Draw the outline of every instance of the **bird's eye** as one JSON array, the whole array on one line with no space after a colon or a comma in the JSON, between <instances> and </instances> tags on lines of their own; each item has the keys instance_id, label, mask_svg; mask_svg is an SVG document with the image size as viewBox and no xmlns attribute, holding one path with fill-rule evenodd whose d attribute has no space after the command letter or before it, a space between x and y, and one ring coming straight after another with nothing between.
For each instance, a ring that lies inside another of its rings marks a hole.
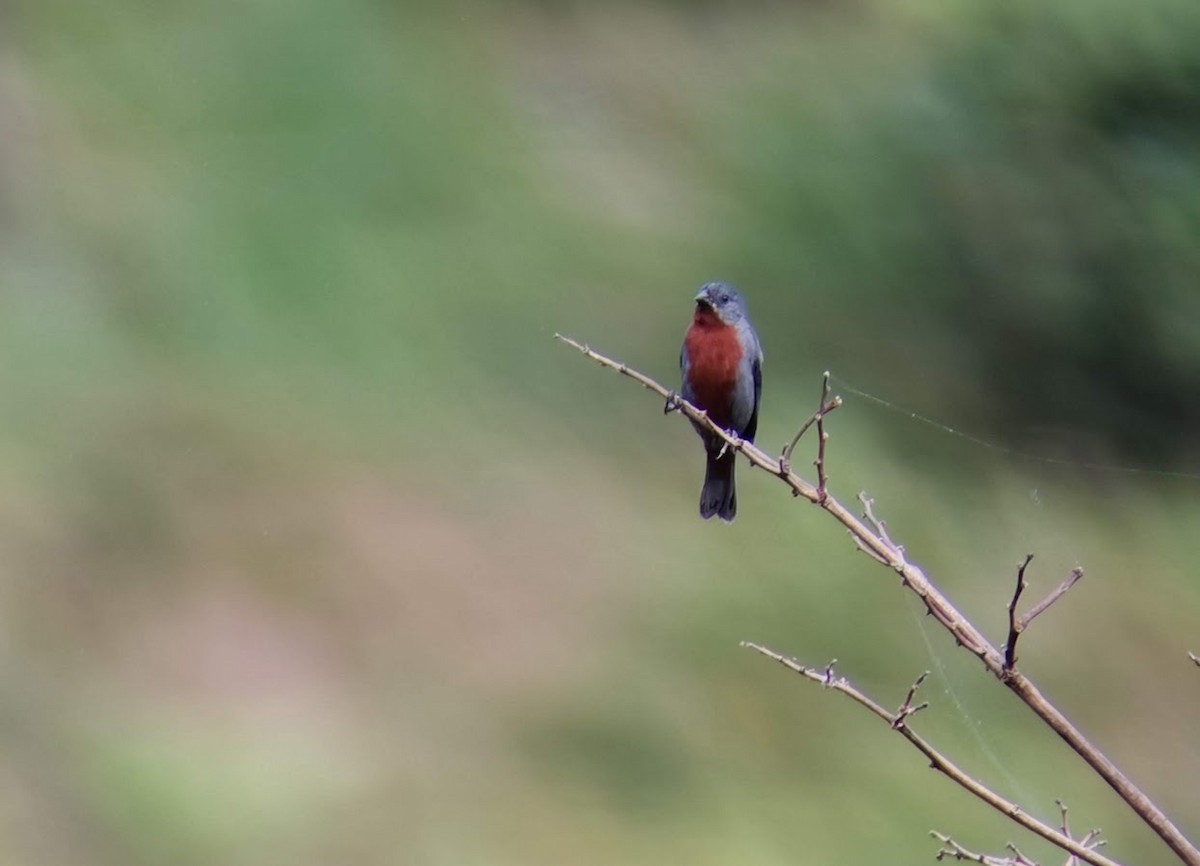
<instances>
[{"instance_id":1,"label":"bird's eye","mask_svg":"<svg viewBox=\"0 0 1200 866\"><path fill-rule=\"evenodd\" d=\"M719 295L719 302L724 305L730 301L730 297L726 294Z\"/></svg>"}]
</instances>

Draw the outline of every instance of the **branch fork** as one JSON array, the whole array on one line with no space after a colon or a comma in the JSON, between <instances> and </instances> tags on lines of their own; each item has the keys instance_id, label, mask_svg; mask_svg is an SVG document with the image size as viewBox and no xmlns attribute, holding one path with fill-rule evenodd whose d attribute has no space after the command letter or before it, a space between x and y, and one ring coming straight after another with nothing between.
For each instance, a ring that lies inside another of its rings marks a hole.
<instances>
[{"instance_id":1,"label":"branch fork","mask_svg":"<svg viewBox=\"0 0 1200 866\"><path fill-rule=\"evenodd\" d=\"M1079 841L1081 845L1089 850L1094 850L1108 844L1101 837L1101 829L1093 828L1086 833ZM1055 800L1060 810L1061 822L1061 830L1065 836L1073 839L1068 819L1069 811L1067 805L1061 800ZM1073 853L1066 862L1065 866L1077 866L1078 859Z\"/></svg>"},{"instance_id":2,"label":"branch fork","mask_svg":"<svg viewBox=\"0 0 1200 866\"><path fill-rule=\"evenodd\" d=\"M1008 608L1009 632L1004 654L1003 676L1008 679L1014 671L1017 659L1016 652L1018 638L1038 615L1043 613L1071 589L1083 576L1083 570L1078 567L1074 568L1068 577L1045 598L1019 619L1015 613L1021 596L1027 586L1025 578L1026 569L1035 556L1030 552L1018 567L1016 587Z\"/></svg>"},{"instance_id":3,"label":"branch fork","mask_svg":"<svg viewBox=\"0 0 1200 866\"><path fill-rule=\"evenodd\" d=\"M879 541L893 554L894 562L876 555L877 560L899 572L902 578L905 576L905 569L907 565L904 546L894 542L888 534L886 522L876 517L873 510L874 499L867 496L866 491L860 491L857 497L863 508L863 516L871 525L874 529ZM875 551L866 550L870 555ZM863 545L859 544L861 550Z\"/></svg>"},{"instance_id":4,"label":"branch fork","mask_svg":"<svg viewBox=\"0 0 1200 866\"><path fill-rule=\"evenodd\" d=\"M1011 852L1011 856L1001 857L974 852L966 848L947 835L931 830L931 835L941 843L942 847L935 855L935 859L939 861L948 860L976 862L988 866L1038 866L1040 865L1026 858L1014 844L1006 843L1006 848Z\"/></svg>"},{"instance_id":5,"label":"branch fork","mask_svg":"<svg viewBox=\"0 0 1200 866\"><path fill-rule=\"evenodd\" d=\"M962 845L949 836L937 831L931 831L931 835L941 843L941 847L934 857L939 861L950 860L975 862L989 866L1040 866L1035 862L1030 860L1012 843L1007 843L1005 847L1010 852L1009 856L1001 857L975 852ZM1100 829L1092 829L1077 842L1090 851L1094 850L1107 844L1100 837ZM1060 799L1055 802L1060 809L1062 834L1071 839L1068 818L1068 808ZM1073 852L1068 858L1064 866L1077 866L1079 858Z\"/></svg>"},{"instance_id":6,"label":"branch fork","mask_svg":"<svg viewBox=\"0 0 1200 866\"><path fill-rule=\"evenodd\" d=\"M818 453L814 463L818 473L818 484L816 490L818 504L823 504L828 495L827 490L828 477L825 466L825 452L828 435L824 429L824 418L843 404L842 397L830 394L830 374L827 370L822 376L822 389L818 408L802 426L789 443L784 446L779 459L779 475L786 477L791 471L791 461L795 449L806 432L815 424L817 428L818 440Z\"/></svg>"},{"instance_id":7,"label":"branch fork","mask_svg":"<svg viewBox=\"0 0 1200 866\"><path fill-rule=\"evenodd\" d=\"M824 670L806 666L794 659L762 645L744 640L742 646L753 650L775 661L809 681L845 695L874 715L903 737L929 761L929 766L992 808L1033 833L1092 866L1122 866L1118 862L1102 856L1053 826L1034 817L1019 805L1003 797L967 773L911 728L906 722L912 715L926 707L927 703L914 706L913 701L919 688L929 673L922 674L910 687L903 703L897 712L893 713L858 689L844 676L834 677L832 661Z\"/></svg>"},{"instance_id":8,"label":"branch fork","mask_svg":"<svg viewBox=\"0 0 1200 866\"><path fill-rule=\"evenodd\" d=\"M890 724L893 730L897 730L905 725L909 717L920 711L929 707L929 702L927 701L915 706L912 703L918 689L929 675L930 671L924 671L914 682L910 688L903 703L896 713Z\"/></svg>"}]
</instances>

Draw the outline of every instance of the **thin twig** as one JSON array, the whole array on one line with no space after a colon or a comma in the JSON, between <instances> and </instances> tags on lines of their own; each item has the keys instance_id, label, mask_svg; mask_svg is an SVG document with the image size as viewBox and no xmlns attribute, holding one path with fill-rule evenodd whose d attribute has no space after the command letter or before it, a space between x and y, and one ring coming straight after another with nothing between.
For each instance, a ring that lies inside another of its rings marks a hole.
<instances>
[{"instance_id":1,"label":"thin twig","mask_svg":"<svg viewBox=\"0 0 1200 866\"><path fill-rule=\"evenodd\" d=\"M878 537L893 555L903 562L905 551L903 546L895 543L888 534L886 522L876 517L873 510L874 500L868 497L865 491L860 491L857 497L863 508L864 518L870 522Z\"/></svg>"},{"instance_id":2,"label":"thin twig","mask_svg":"<svg viewBox=\"0 0 1200 866\"><path fill-rule=\"evenodd\" d=\"M1105 846L1106 842L1100 838L1101 831L1098 827L1087 832L1079 841L1082 846L1090 850ZM1068 815L1069 811L1064 801L1059 798L1056 802L1060 810L1062 833L1069 838L1073 838L1070 828ZM1064 866L1078 866L1078 859L1074 854L1070 854Z\"/></svg>"},{"instance_id":3,"label":"thin twig","mask_svg":"<svg viewBox=\"0 0 1200 866\"><path fill-rule=\"evenodd\" d=\"M792 455L799 442L807 431L816 423L820 432L824 416L840 407L843 403L841 396L830 397L829 390L830 373L826 372L823 377L823 387L818 409L809 417L792 439L781 452L780 463L781 470L786 473L790 471Z\"/></svg>"},{"instance_id":4,"label":"thin twig","mask_svg":"<svg viewBox=\"0 0 1200 866\"><path fill-rule=\"evenodd\" d=\"M785 445L781 453L781 465L786 472L790 468L792 455L796 446L804 435L822 414L822 410L818 409L803 424L790 442Z\"/></svg>"},{"instance_id":5,"label":"thin twig","mask_svg":"<svg viewBox=\"0 0 1200 866\"><path fill-rule=\"evenodd\" d=\"M975 862L989 866L1039 866L1035 862L1028 860L1015 846L1010 843L1006 846L1014 855L1009 857L999 857L979 853L969 850L947 835L931 830L931 835L941 843L942 847L934 857L939 861L948 859Z\"/></svg>"},{"instance_id":6,"label":"thin twig","mask_svg":"<svg viewBox=\"0 0 1200 866\"><path fill-rule=\"evenodd\" d=\"M927 701L915 706L912 703L917 691L929 675L930 671L925 671L914 681L905 698L903 703L896 713L891 724L894 730L906 724L909 717L929 706Z\"/></svg>"},{"instance_id":7,"label":"thin twig","mask_svg":"<svg viewBox=\"0 0 1200 866\"><path fill-rule=\"evenodd\" d=\"M1008 641L1005 646L1005 676L1010 675L1015 668L1017 642L1019 637L1036 617L1043 613L1069 591L1083 576L1083 568L1075 567L1068 577L1045 598L1024 615L1018 618L1016 614L1017 605L1022 593L1026 589L1025 572L1033 557L1031 552L1018 568L1016 589L1008 607L1009 629Z\"/></svg>"},{"instance_id":8,"label":"thin twig","mask_svg":"<svg viewBox=\"0 0 1200 866\"><path fill-rule=\"evenodd\" d=\"M1037 864L1025 857L1021 851L1017 847L1014 843L1008 842L1005 847L1012 852L1014 863L1018 864L1018 866L1037 866Z\"/></svg>"},{"instance_id":9,"label":"thin twig","mask_svg":"<svg viewBox=\"0 0 1200 866\"><path fill-rule=\"evenodd\" d=\"M1200 657L1193 653L1189 651L1188 654L1189 658L1198 666L1200 666Z\"/></svg>"},{"instance_id":10,"label":"thin twig","mask_svg":"<svg viewBox=\"0 0 1200 866\"><path fill-rule=\"evenodd\" d=\"M1117 862L1094 853L1051 826L1035 818L1018 805L1004 798L965 772L904 723L905 718L917 710L910 708L912 699L924 676L918 679L911 688L899 712L892 713L852 685L845 677L832 677L832 666L824 670L807 667L795 660L756 643L744 641L742 646L752 649L810 680L842 693L864 707L900 734L929 760L930 766L991 807L1047 841L1095 866L1118 866Z\"/></svg>"},{"instance_id":11,"label":"thin twig","mask_svg":"<svg viewBox=\"0 0 1200 866\"><path fill-rule=\"evenodd\" d=\"M824 420L826 413L824 408L828 400L830 375L827 370L823 375L822 382L821 410L816 422L818 437L818 455L814 462L818 475L818 481L817 492L819 501L823 503L828 496L827 489L828 480L825 455L828 436L824 428Z\"/></svg>"},{"instance_id":12,"label":"thin twig","mask_svg":"<svg viewBox=\"0 0 1200 866\"><path fill-rule=\"evenodd\" d=\"M989 672L999 679L1076 752L1176 854L1188 866L1200 866L1200 849L1191 843L1159 807L1137 786L1019 671L1004 669L1005 658L930 580L919 567L907 561L901 546L886 538L883 522L879 520L876 533L832 495L821 495L817 487L806 481L752 444L733 436L709 419L706 413L684 400L679 400L679 411L726 442L752 464L780 478L793 494L818 505L840 523L862 544L901 576L903 585L919 597L928 611L951 635L956 641L977 657ZM672 393L650 378L569 338L556 334L556 338L572 346L596 362L633 379L666 400Z\"/></svg>"},{"instance_id":13,"label":"thin twig","mask_svg":"<svg viewBox=\"0 0 1200 866\"><path fill-rule=\"evenodd\" d=\"M1108 845L1106 841L1100 838L1101 830L1098 828L1094 828L1087 833L1079 842L1090 850Z\"/></svg>"},{"instance_id":14,"label":"thin twig","mask_svg":"<svg viewBox=\"0 0 1200 866\"><path fill-rule=\"evenodd\" d=\"M1016 587L1008 607L1009 629L1009 634L1005 649L1005 671L1010 672L1014 668L1016 660L1016 648L1018 637L1024 625L1017 620L1016 609L1020 598L1027 585L1025 578L1026 570L1033 558L1033 554L1029 553L1022 564L1018 567Z\"/></svg>"},{"instance_id":15,"label":"thin twig","mask_svg":"<svg viewBox=\"0 0 1200 866\"><path fill-rule=\"evenodd\" d=\"M1067 806L1064 801L1060 799L1056 799L1055 803L1060 808L1061 828L1063 834L1069 837L1072 836L1069 825L1069 811Z\"/></svg>"},{"instance_id":16,"label":"thin twig","mask_svg":"<svg viewBox=\"0 0 1200 866\"><path fill-rule=\"evenodd\" d=\"M1018 629L1023 632L1035 618L1044 612L1070 590L1084 575L1083 569L1075 566L1067 578L1044 599L1036 605L1021 618Z\"/></svg>"}]
</instances>

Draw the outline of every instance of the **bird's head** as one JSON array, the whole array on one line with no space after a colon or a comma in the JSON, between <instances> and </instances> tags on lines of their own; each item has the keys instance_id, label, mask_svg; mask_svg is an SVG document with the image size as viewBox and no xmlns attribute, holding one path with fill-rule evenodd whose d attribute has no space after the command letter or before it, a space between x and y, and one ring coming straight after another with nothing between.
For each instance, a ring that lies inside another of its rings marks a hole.
<instances>
[{"instance_id":1,"label":"bird's head","mask_svg":"<svg viewBox=\"0 0 1200 866\"><path fill-rule=\"evenodd\" d=\"M698 312L703 311L712 311L725 325L734 325L745 316L745 303L738 291L731 285L721 282L710 282L703 286L695 298Z\"/></svg>"}]
</instances>

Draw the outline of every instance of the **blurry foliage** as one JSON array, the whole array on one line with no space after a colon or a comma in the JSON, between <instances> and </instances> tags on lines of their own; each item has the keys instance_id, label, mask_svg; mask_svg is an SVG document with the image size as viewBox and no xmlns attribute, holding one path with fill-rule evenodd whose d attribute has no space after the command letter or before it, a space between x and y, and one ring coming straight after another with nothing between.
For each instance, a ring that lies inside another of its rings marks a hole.
<instances>
[{"instance_id":1,"label":"blurry foliage","mask_svg":"<svg viewBox=\"0 0 1200 866\"><path fill-rule=\"evenodd\" d=\"M734 250L745 250L745 269L773 274L786 262L803 281L833 295L814 309L830 327L815 340L832 357L839 342L860 348L869 361L901 351L929 382L955 390L976 406L966 417L978 428L1005 431L1012 442L1066 452L1082 437L1105 437L1129 458L1160 466L1192 456L1200 412L1193 395L1200 382L1200 66L1194 48L1200 35L1200 6L1169 0L1137 5L1092 2L989 4L956 10L899 39L847 26L832 49L801 50L768 68L730 130L720 165L731 169L732 194L752 203L735 222ZM809 295L794 295L794 316L810 311ZM889 380L891 394L915 389Z\"/></svg>"},{"instance_id":2,"label":"blurry foliage","mask_svg":"<svg viewBox=\"0 0 1200 866\"><path fill-rule=\"evenodd\" d=\"M0 805L10 860L65 863L820 863L926 858L931 821L1003 841L1012 831L943 788L868 721L736 649L752 637L821 664L833 656L882 702L894 702L936 652L940 691L921 725L1044 812L1071 780L1082 822L1105 825L1117 856L1148 851L1125 817L964 660L897 608L898 591L836 533L746 471L743 515L732 529L694 518L701 457L692 433L632 389L564 352L549 336L568 331L669 381L695 286L722 277L746 289L768 353L762 441L780 444L811 407L822 366L895 400L1054 453L1053 427L1079 456L1117 446L1158 465L1188 458L1200 411L1190 399L1200 353L1197 237L1200 8L1191 0L893 4L233 2L62 4L16 0L0 33L0 520L2 654L0 772L13 796ZM1194 795L1194 674L1170 668L1200 597L1191 573L1195 491L1016 472L973 447L848 406L833 422L832 487L841 496L867 485L913 555L997 627L1016 559L1035 549L1041 579L1082 559L1090 581L1027 640L1028 663L1174 804ZM916 451L934 452L937 474L912 465ZM1112 684L1138 683L1137 702Z\"/></svg>"}]
</instances>

